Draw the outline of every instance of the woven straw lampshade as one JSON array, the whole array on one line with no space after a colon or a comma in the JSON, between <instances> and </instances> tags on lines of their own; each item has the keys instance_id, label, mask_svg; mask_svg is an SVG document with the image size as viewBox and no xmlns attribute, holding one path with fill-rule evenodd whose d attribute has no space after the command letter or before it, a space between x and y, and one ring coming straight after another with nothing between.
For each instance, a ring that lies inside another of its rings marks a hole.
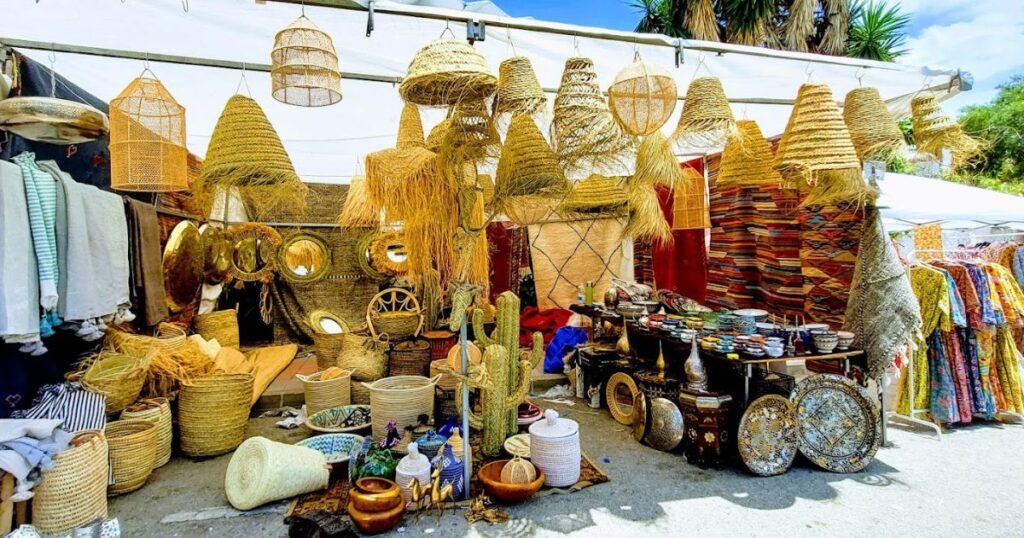
<instances>
[{"instance_id":1,"label":"woven straw lampshade","mask_svg":"<svg viewBox=\"0 0 1024 538\"><path fill-rule=\"evenodd\" d=\"M501 148L501 141L489 114L484 100L467 100L455 107L451 118L442 129L444 129L439 154L443 156L448 167L459 167L464 163L481 161L490 158L497 158Z\"/></svg>"},{"instance_id":2,"label":"woven straw lampshade","mask_svg":"<svg viewBox=\"0 0 1024 538\"><path fill-rule=\"evenodd\" d=\"M772 166L774 157L770 145L763 135L757 123L751 120L739 120L737 124L739 135L728 140L723 151L716 185L723 187L731 185L763 185L782 186L782 177Z\"/></svg>"},{"instance_id":3,"label":"woven straw lampshade","mask_svg":"<svg viewBox=\"0 0 1024 538\"><path fill-rule=\"evenodd\" d=\"M715 147L724 144L726 138L736 132L736 126L732 110L720 81L717 77L700 77L694 79L688 87L681 116L673 137L686 144L701 147Z\"/></svg>"},{"instance_id":4,"label":"woven straw lampshade","mask_svg":"<svg viewBox=\"0 0 1024 538\"><path fill-rule=\"evenodd\" d=\"M844 119L859 157L863 160L885 160L889 156L904 149L906 144L901 130L882 99L878 89L873 87L862 87L851 90L846 97L843 112Z\"/></svg>"},{"instance_id":5,"label":"woven straw lampshade","mask_svg":"<svg viewBox=\"0 0 1024 538\"><path fill-rule=\"evenodd\" d=\"M673 218L672 230L701 229L711 228L705 177L695 170L687 167L684 171L682 180L674 191Z\"/></svg>"},{"instance_id":6,"label":"woven straw lampshade","mask_svg":"<svg viewBox=\"0 0 1024 538\"><path fill-rule=\"evenodd\" d=\"M937 159L942 160L942 150L946 148L950 149L953 159L952 166L955 171L982 152L985 147L984 143L971 137L963 132L961 126L947 115L943 114L934 96L923 95L914 98L911 103L912 109L912 122L915 144L918 150L932 155Z\"/></svg>"},{"instance_id":7,"label":"woven straw lampshade","mask_svg":"<svg viewBox=\"0 0 1024 538\"><path fill-rule=\"evenodd\" d=\"M598 83L593 61L588 58L574 57L567 60L560 85L554 103L554 116L552 124L552 138L559 161L566 171L613 161L624 151L632 149L634 141L616 122L605 101Z\"/></svg>"},{"instance_id":8,"label":"woven straw lampshade","mask_svg":"<svg viewBox=\"0 0 1024 538\"><path fill-rule=\"evenodd\" d=\"M638 59L619 72L609 90L608 104L615 119L626 131L634 135L641 136L650 134L657 130L668 121L676 106L678 95L675 80L667 70L660 66L643 62Z\"/></svg>"},{"instance_id":9,"label":"woven straw lampshade","mask_svg":"<svg viewBox=\"0 0 1024 538\"><path fill-rule=\"evenodd\" d=\"M110 124L111 187L116 190L144 192L163 192L188 190L188 161L185 134L185 109L177 103L164 86L156 78L144 77L135 78L109 105Z\"/></svg>"},{"instance_id":10,"label":"woven straw lampshade","mask_svg":"<svg viewBox=\"0 0 1024 538\"><path fill-rule=\"evenodd\" d=\"M464 41L452 38L442 38L427 44L416 53L409 65L407 73L399 88L400 95L406 102L429 106L448 106L457 104L465 100L486 98L495 92L498 80L491 72L486 60L475 48Z\"/></svg>"},{"instance_id":11,"label":"woven straw lampshade","mask_svg":"<svg viewBox=\"0 0 1024 538\"><path fill-rule=\"evenodd\" d=\"M418 107L412 104L406 104L401 115L396 147L371 153L365 156L367 194L371 207L378 212L383 209L389 222L404 220L411 212L416 210L422 200L410 197L421 187L433 181L437 172L436 154L425 147L422 123Z\"/></svg>"},{"instance_id":12,"label":"woven straw lampshade","mask_svg":"<svg viewBox=\"0 0 1024 538\"><path fill-rule=\"evenodd\" d=\"M523 214L516 209L540 205L548 206L541 201L561 196L568 190L568 183L554 153L549 146L531 116L527 115L518 115L512 119L498 165L492 204L496 209L504 212L515 220L514 214ZM532 220L525 217L517 220L526 221Z\"/></svg>"},{"instance_id":13,"label":"woven straw lampshade","mask_svg":"<svg viewBox=\"0 0 1024 538\"><path fill-rule=\"evenodd\" d=\"M593 215L598 214L620 216L627 207L627 198L622 179L615 177L608 177L595 174L588 178L574 184L566 198L559 207L559 211L566 214L586 214Z\"/></svg>"},{"instance_id":14,"label":"woven straw lampshade","mask_svg":"<svg viewBox=\"0 0 1024 538\"><path fill-rule=\"evenodd\" d=\"M547 99L540 85L529 58L522 56L515 56L502 61L499 67L499 74L496 98L494 104L494 114L532 114L542 112L546 107Z\"/></svg>"},{"instance_id":15,"label":"woven straw lampshade","mask_svg":"<svg viewBox=\"0 0 1024 538\"><path fill-rule=\"evenodd\" d=\"M339 219L339 226L347 228L376 228L380 223L380 215L369 202L367 190L367 179L363 176L354 176L351 181Z\"/></svg>"},{"instance_id":16,"label":"woven straw lampshade","mask_svg":"<svg viewBox=\"0 0 1024 538\"><path fill-rule=\"evenodd\" d=\"M338 59L331 37L303 15L275 35L274 47L271 53L271 70L272 94L275 99L283 103L306 107L314 107L331 105L341 101L341 78L338 65Z\"/></svg>"}]
</instances>

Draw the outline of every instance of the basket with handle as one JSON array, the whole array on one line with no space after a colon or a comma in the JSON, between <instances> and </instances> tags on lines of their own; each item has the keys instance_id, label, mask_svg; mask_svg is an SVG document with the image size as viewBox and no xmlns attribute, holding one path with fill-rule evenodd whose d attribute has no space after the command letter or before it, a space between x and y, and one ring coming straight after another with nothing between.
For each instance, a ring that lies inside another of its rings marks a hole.
<instances>
[{"instance_id":1,"label":"basket with handle","mask_svg":"<svg viewBox=\"0 0 1024 538\"><path fill-rule=\"evenodd\" d=\"M240 344L238 318L238 313L234 308L197 315L194 319L195 330L206 340L216 339L223 346L238 348Z\"/></svg>"},{"instance_id":2,"label":"basket with handle","mask_svg":"<svg viewBox=\"0 0 1024 538\"><path fill-rule=\"evenodd\" d=\"M121 419L144 420L154 423L156 427L156 460L153 468L164 466L170 459L172 451L173 430L171 406L167 398L158 397L141 400L125 408L120 415Z\"/></svg>"},{"instance_id":3,"label":"basket with handle","mask_svg":"<svg viewBox=\"0 0 1024 538\"><path fill-rule=\"evenodd\" d=\"M253 374L217 374L183 382L179 395L179 438L182 451L189 456L209 456L222 454L231 451L243 441L251 403L254 378Z\"/></svg>"},{"instance_id":4,"label":"basket with handle","mask_svg":"<svg viewBox=\"0 0 1024 538\"><path fill-rule=\"evenodd\" d=\"M418 415L432 416L434 403L434 387L440 379L439 375L432 378L420 376L396 376L383 378L372 383L362 383L370 391L370 400L372 423L372 434L374 438L383 439L386 435L388 422L395 421L399 432L403 431L407 426L416 425Z\"/></svg>"},{"instance_id":5,"label":"basket with handle","mask_svg":"<svg viewBox=\"0 0 1024 538\"><path fill-rule=\"evenodd\" d=\"M134 491L142 487L148 479L153 469L157 452L157 433L155 424L149 421L128 419L115 421L108 424L105 429L113 478L113 483L108 486L108 493L112 496Z\"/></svg>"},{"instance_id":6,"label":"basket with handle","mask_svg":"<svg viewBox=\"0 0 1024 538\"><path fill-rule=\"evenodd\" d=\"M53 456L54 467L42 472L39 484L35 487L32 505L32 524L39 531L47 535L66 533L98 518L107 517L107 485L109 472L107 440L101 431L93 430L80 433L72 441L69 448Z\"/></svg>"},{"instance_id":7,"label":"basket with handle","mask_svg":"<svg viewBox=\"0 0 1024 538\"><path fill-rule=\"evenodd\" d=\"M337 366L352 371L351 378L356 381L372 382L388 375L388 358L386 353L388 346L385 340L349 333L343 335L343 343Z\"/></svg>"},{"instance_id":8,"label":"basket with handle","mask_svg":"<svg viewBox=\"0 0 1024 538\"><path fill-rule=\"evenodd\" d=\"M343 374L326 380L321 379L325 372L321 371L310 375L297 374L296 376L303 384L307 416L322 410L351 404L351 370L345 370Z\"/></svg>"}]
</instances>

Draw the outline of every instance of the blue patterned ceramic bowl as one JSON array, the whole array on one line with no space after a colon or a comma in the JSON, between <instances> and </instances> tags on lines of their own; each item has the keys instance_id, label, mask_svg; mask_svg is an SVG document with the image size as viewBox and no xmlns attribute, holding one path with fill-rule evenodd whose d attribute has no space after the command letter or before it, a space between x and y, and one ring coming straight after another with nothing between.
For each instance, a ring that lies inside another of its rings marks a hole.
<instances>
[{"instance_id":1,"label":"blue patterned ceramic bowl","mask_svg":"<svg viewBox=\"0 0 1024 538\"><path fill-rule=\"evenodd\" d=\"M315 436L295 443L298 446L303 446L320 452L324 454L328 463L335 464L348 461L352 452L362 444L364 437L352 434L339 433L337 434L327 434Z\"/></svg>"}]
</instances>

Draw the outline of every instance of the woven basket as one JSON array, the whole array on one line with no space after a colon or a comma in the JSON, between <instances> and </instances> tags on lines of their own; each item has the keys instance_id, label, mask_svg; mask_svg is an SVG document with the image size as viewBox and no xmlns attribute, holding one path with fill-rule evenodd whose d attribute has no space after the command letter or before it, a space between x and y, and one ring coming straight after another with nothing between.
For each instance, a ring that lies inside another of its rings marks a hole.
<instances>
[{"instance_id":1,"label":"woven basket","mask_svg":"<svg viewBox=\"0 0 1024 538\"><path fill-rule=\"evenodd\" d=\"M169 462L172 452L173 431L171 406L167 398L152 398L141 400L125 409L119 417L123 420L144 420L153 423L156 427L156 454L154 468L160 467Z\"/></svg>"},{"instance_id":2,"label":"woven basket","mask_svg":"<svg viewBox=\"0 0 1024 538\"><path fill-rule=\"evenodd\" d=\"M386 335L392 340L400 340L412 337L418 334L422 321L420 312L402 311L395 312L374 312L373 315L368 316L368 322L372 324L375 333L379 335Z\"/></svg>"},{"instance_id":3,"label":"woven basket","mask_svg":"<svg viewBox=\"0 0 1024 538\"><path fill-rule=\"evenodd\" d=\"M374 438L383 439L387 433L387 424L394 420L400 433L408 426L417 425L417 416L425 414L430 417L433 413L434 388L440 377L427 378L422 376L396 376L380 379L371 384L363 383L370 391L370 404L372 412L372 433Z\"/></svg>"},{"instance_id":4,"label":"woven basket","mask_svg":"<svg viewBox=\"0 0 1024 538\"><path fill-rule=\"evenodd\" d=\"M447 106L454 105L466 100L486 98L495 92L498 80L491 72L486 60L475 48L463 40L442 38L427 44L418 51L409 64L408 70L399 88L400 95L406 102L430 106Z\"/></svg>"},{"instance_id":5,"label":"woven basket","mask_svg":"<svg viewBox=\"0 0 1024 538\"><path fill-rule=\"evenodd\" d=\"M351 371L346 371L343 375L326 380L321 380L323 371L308 376L302 375L295 375L303 384L307 415L311 415L324 409L349 405L351 401Z\"/></svg>"},{"instance_id":6,"label":"woven basket","mask_svg":"<svg viewBox=\"0 0 1024 538\"><path fill-rule=\"evenodd\" d=\"M188 154L185 137L185 110L170 94L160 81L155 78L142 76L135 79L115 98L110 103L110 156L111 188L122 191L161 192L188 190Z\"/></svg>"},{"instance_id":7,"label":"woven basket","mask_svg":"<svg viewBox=\"0 0 1024 538\"><path fill-rule=\"evenodd\" d=\"M342 347L337 366L347 370L351 370L351 380L356 381L364 381L373 382L388 375L387 344L383 341L356 334L346 333L343 337ZM353 384L353 401L356 388L357 384ZM353 403L366 403L354 401Z\"/></svg>"},{"instance_id":8,"label":"woven basket","mask_svg":"<svg viewBox=\"0 0 1024 538\"><path fill-rule=\"evenodd\" d=\"M698 147L714 147L723 145L727 138L736 132L736 125L729 102L720 81L717 77L700 77L694 79L688 87L681 116L673 136L687 144Z\"/></svg>"},{"instance_id":9,"label":"woven basket","mask_svg":"<svg viewBox=\"0 0 1024 538\"><path fill-rule=\"evenodd\" d=\"M223 454L237 447L243 441L252 398L254 377L250 374L224 374L198 378L182 384L179 396L179 437L181 449L185 454L196 457Z\"/></svg>"},{"instance_id":10,"label":"woven basket","mask_svg":"<svg viewBox=\"0 0 1024 538\"><path fill-rule=\"evenodd\" d=\"M515 56L502 61L499 67L499 74L496 98L494 104L494 114L533 114L541 112L546 108L547 99L539 82L528 57L522 56Z\"/></svg>"},{"instance_id":11,"label":"woven basket","mask_svg":"<svg viewBox=\"0 0 1024 538\"><path fill-rule=\"evenodd\" d=\"M423 338L427 340L430 346L430 354L431 361L439 360L447 357L448 352L455 344L458 340L457 334L451 331L445 330L432 330L423 332Z\"/></svg>"},{"instance_id":12,"label":"woven basket","mask_svg":"<svg viewBox=\"0 0 1024 538\"><path fill-rule=\"evenodd\" d=\"M459 382L458 378L446 372L447 369L450 368L448 359L446 358L430 362L429 374L431 378L440 376L437 385L438 389L449 390L453 390L457 389Z\"/></svg>"},{"instance_id":13,"label":"woven basket","mask_svg":"<svg viewBox=\"0 0 1024 538\"><path fill-rule=\"evenodd\" d=\"M645 63L637 56L634 62L619 72L609 90L608 104L613 115L619 124L628 132L634 135L649 135L666 123L675 109L678 99L678 92L674 77L664 68L658 65Z\"/></svg>"},{"instance_id":14,"label":"woven basket","mask_svg":"<svg viewBox=\"0 0 1024 538\"><path fill-rule=\"evenodd\" d=\"M278 101L289 104L306 107L314 107L331 105L341 101L341 79L336 52L331 37L303 15L277 33L271 55L272 64L271 69L272 95Z\"/></svg>"},{"instance_id":15,"label":"woven basket","mask_svg":"<svg viewBox=\"0 0 1024 538\"><path fill-rule=\"evenodd\" d=\"M100 431L87 431L76 436L68 449L53 456L54 465L50 470L42 472L40 482L33 490L32 513L32 523L38 531L47 535L60 535L108 515L107 504L107 488L109 472L107 440Z\"/></svg>"},{"instance_id":16,"label":"woven basket","mask_svg":"<svg viewBox=\"0 0 1024 538\"><path fill-rule=\"evenodd\" d=\"M232 456L225 477L225 492L231 505L238 510L248 510L269 502L323 489L328 485L330 473L325 456L320 452L309 448L275 442L262 437L254 437L245 441Z\"/></svg>"},{"instance_id":17,"label":"woven basket","mask_svg":"<svg viewBox=\"0 0 1024 538\"><path fill-rule=\"evenodd\" d=\"M240 345L238 320L237 311L233 309L228 309L209 313L196 315L194 319L195 330L206 340L216 339L221 346L233 347L237 349Z\"/></svg>"},{"instance_id":18,"label":"woven basket","mask_svg":"<svg viewBox=\"0 0 1024 538\"><path fill-rule=\"evenodd\" d=\"M81 379L81 385L89 391L103 394L106 398L106 413L111 414L119 412L138 398L146 379L148 364L153 355L152 353L141 359L128 355L110 351L101 351L94 361L84 373Z\"/></svg>"},{"instance_id":19,"label":"woven basket","mask_svg":"<svg viewBox=\"0 0 1024 538\"><path fill-rule=\"evenodd\" d=\"M879 90L873 87L861 87L851 90L846 96L843 111L843 117L859 157L863 160L885 159L892 154L904 150L906 145L902 131L882 99Z\"/></svg>"},{"instance_id":20,"label":"woven basket","mask_svg":"<svg viewBox=\"0 0 1024 538\"><path fill-rule=\"evenodd\" d=\"M390 375L396 376L405 375L413 375L422 376L428 372L431 355L431 346L426 340L413 340L396 344L390 352L389 369Z\"/></svg>"},{"instance_id":21,"label":"woven basket","mask_svg":"<svg viewBox=\"0 0 1024 538\"><path fill-rule=\"evenodd\" d=\"M108 486L108 493L112 496L134 491L142 487L148 479L154 467L157 451L157 430L155 424L146 420L119 420L107 424L105 434L108 443L110 463L114 481Z\"/></svg>"},{"instance_id":22,"label":"woven basket","mask_svg":"<svg viewBox=\"0 0 1024 538\"><path fill-rule=\"evenodd\" d=\"M335 366L340 366L340 356L345 339L346 334L329 334L314 332L312 335L314 353L316 357L318 368L322 370Z\"/></svg>"}]
</instances>

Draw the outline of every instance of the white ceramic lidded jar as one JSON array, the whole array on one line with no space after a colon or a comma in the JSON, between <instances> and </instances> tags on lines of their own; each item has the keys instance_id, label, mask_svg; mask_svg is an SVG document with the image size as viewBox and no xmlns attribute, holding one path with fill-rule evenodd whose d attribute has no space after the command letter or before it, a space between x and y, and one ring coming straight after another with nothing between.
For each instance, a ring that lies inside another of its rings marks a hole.
<instances>
[{"instance_id":1,"label":"white ceramic lidded jar","mask_svg":"<svg viewBox=\"0 0 1024 538\"><path fill-rule=\"evenodd\" d=\"M420 486L424 487L429 484L431 477L431 465L428 458L424 455L419 453L417 444L415 442L408 444L408 454L399 461L396 468L396 481L406 502L409 502L411 497L411 483L414 479L418 481Z\"/></svg>"},{"instance_id":2,"label":"white ceramic lidded jar","mask_svg":"<svg viewBox=\"0 0 1024 538\"><path fill-rule=\"evenodd\" d=\"M555 410L549 409L545 412L545 419L536 422L530 426L530 461L545 474L545 485L553 487L566 487L574 484L579 480L580 474L581 453L578 423L570 419L560 418Z\"/></svg>"}]
</instances>

